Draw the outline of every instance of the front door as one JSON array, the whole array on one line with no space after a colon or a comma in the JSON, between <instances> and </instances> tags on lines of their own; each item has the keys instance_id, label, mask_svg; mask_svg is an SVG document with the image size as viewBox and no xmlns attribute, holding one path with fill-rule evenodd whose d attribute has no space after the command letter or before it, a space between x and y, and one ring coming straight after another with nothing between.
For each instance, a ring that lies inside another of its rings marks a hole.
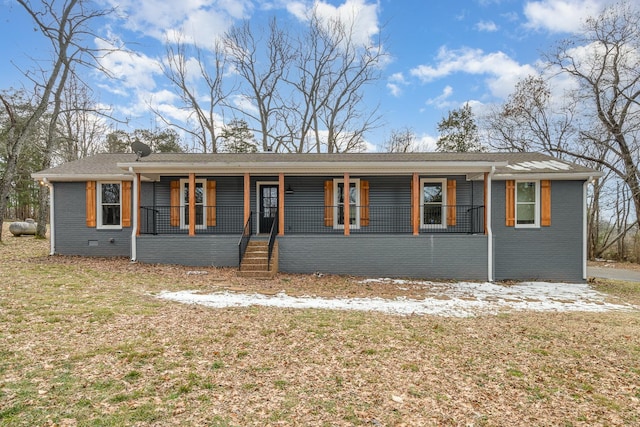
<instances>
[{"instance_id":1,"label":"front door","mask_svg":"<svg viewBox=\"0 0 640 427\"><path fill-rule=\"evenodd\" d=\"M259 228L258 233L269 233L277 214L278 204L278 185L262 185L260 188L260 197Z\"/></svg>"}]
</instances>

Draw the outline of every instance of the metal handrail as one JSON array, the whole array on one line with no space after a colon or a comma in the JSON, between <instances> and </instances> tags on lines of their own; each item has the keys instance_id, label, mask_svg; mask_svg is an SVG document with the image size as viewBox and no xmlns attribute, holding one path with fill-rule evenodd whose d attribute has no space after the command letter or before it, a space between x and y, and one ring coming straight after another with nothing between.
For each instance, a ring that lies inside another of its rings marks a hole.
<instances>
[{"instance_id":1,"label":"metal handrail","mask_svg":"<svg viewBox=\"0 0 640 427\"><path fill-rule=\"evenodd\" d=\"M275 242L277 234L278 226L278 214L277 211L272 224L269 236L268 247L268 262L267 264L269 272L271 269L271 260L273 249Z\"/></svg>"},{"instance_id":2,"label":"metal handrail","mask_svg":"<svg viewBox=\"0 0 640 427\"><path fill-rule=\"evenodd\" d=\"M252 221L253 215L251 211L249 217L244 227L242 235L240 240L238 244L239 250L239 260L238 269L242 268L241 267L241 263L249 243L251 236L253 233Z\"/></svg>"}]
</instances>

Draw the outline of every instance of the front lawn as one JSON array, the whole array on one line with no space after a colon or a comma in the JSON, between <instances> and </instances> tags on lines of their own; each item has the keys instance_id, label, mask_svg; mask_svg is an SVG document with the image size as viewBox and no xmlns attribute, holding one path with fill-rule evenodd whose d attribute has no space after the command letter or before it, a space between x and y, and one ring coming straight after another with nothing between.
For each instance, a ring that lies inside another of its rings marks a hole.
<instances>
[{"instance_id":1,"label":"front lawn","mask_svg":"<svg viewBox=\"0 0 640 427\"><path fill-rule=\"evenodd\" d=\"M272 281L248 281L234 278L232 271L132 264L125 259L96 260L73 257L48 257L48 242L28 237L15 238L4 232L0 252L0 425L118 426L179 425L243 426L282 425L379 425L631 425L640 423L640 312L583 313L543 313L523 312L463 319L426 316L398 316L369 312L282 309L258 307L215 309L160 300L153 295L163 290L199 289L204 292L220 289L247 290L271 294L284 290L290 295L418 297L421 289L399 289L382 284L361 284L348 278L282 275ZM595 286L617 300L640 303L640 285L598 281Z\"/></svg>"}]
</instances>

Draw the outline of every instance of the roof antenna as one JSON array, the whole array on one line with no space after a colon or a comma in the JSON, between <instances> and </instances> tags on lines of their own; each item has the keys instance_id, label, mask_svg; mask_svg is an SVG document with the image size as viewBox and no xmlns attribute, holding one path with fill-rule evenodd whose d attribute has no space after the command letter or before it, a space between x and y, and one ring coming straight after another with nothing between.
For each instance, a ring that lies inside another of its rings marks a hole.
<instances>
[{"instance_id":1,"label":"roof antenna","mask_svg":"<svg viewBox=\"0 0 640 427\"><path fill-rule=\"evenodd\" d=\"M149 146L143 143L136 139L132 144L131 147L133 152L137 155L136 160L137 162L140 158L148 156L151 154L151 150Z\"/></svg>"}]
</instances>

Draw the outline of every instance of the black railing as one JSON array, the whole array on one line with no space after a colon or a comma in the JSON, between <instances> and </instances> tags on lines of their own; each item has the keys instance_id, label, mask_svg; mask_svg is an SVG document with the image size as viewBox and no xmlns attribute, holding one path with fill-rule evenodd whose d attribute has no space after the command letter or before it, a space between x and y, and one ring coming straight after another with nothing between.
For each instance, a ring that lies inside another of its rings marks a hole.
<instances>
[{"instance_id":1,"label":"black railing","mask_svg":"<svg viewBox=\"0 0 640 427\"><path fill-rule=\"evenodd\" d=\"M440 233L479 234L484 233L484 205L430 206L420 208L420 220L419 233L424 234ZM350 233L355 234L409 234L413 232L411 205L383 205L351 206L350 210ZM338 207L321 205L289 206L285 208L284 234L343 234L344 225L342 205ZM216 207L197 207L196 220L200 222L196 227L196 234L239 234L246 230L246 226L243 222L244 206L218 206ZM142 206L140 222L141 234L188 234L187 215L184 211L180 220L181 207L160 206L148 207ZM215 213L215 222L211 221L206 225L207 217Z\"/></svg>"},{"instance_id":2,"label":"black railing","mask_svg":"<svg viewBox=\"0 0 640 427\"><path fill-rule=\"evenodd\" d=\"M355 206L350 207L350 233L355 234L404 234L413 232L412 219L412 207L407 205L381 205ZM419 232L424 234L439 233L484 233L484 211L483 206L460 205L452 206L427 206L421 208ZM285 234L342 234L344 229L343 210L342 206L290 206L285 209Z\"/></svg>"},{"instance_id":3,"label":"black railing","mask_svg":"<svg viewBox=\"0 0 640 427\"><path fill-rule=\"evenodd\" d=\"M251 237L253 233L253 223L252 225L253 212L250 212L249 217L244 227L241 238L238 244L239 254L239 259L238 268L242 267L241 266L242 260L245 253Z\"/></svg>"},{"instance_id":4,"label":"black railing","mask_svg":"<svg viewBox=\"0 0 640 427\"><path fill-rule=\"evenodd\" d=\"M140 234L188 234L189 230L188 221L188 208L176 206L141 206ZM244 206L196 206L196 234L238 234L242 232L244 210Z\"/></svg>"},{"instance_id":5,"label":"black railing","mask_svg":"<svg viewBox=\"0 0 640 427\"><path fill-rule=\"evenodd\" d=\"M267 263L269 272L271 269L271 261L273 249L278 231L278 222L279 216L276 211L274 218L271 228L269 236L268 247L268 263Z\"/></svg>"}]
</instances>

